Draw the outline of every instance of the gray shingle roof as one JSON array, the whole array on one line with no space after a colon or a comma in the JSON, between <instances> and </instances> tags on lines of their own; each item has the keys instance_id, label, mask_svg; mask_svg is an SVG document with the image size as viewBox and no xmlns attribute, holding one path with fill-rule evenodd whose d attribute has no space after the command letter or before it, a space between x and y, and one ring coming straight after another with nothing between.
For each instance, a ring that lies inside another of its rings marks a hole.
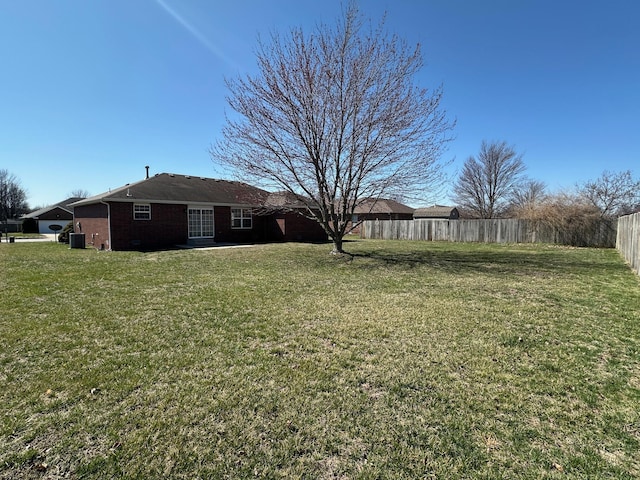
<instances>
[{"instance_id":1,"label":"gray shingle roof","mask_svg":"<svg viewBox=\"0 0 640 480\"><path fill-rule=\"evenodd\" d=\"M431 207L419 208L414 211L414 218L449 218L456 207L445 206L439 205L435 205Z\"/></svg>"},{"instance_id":2,"label":"gray shingle roof","mask_svg":"<svg viewBox=\"0 0 640 480\"><path fill-rule=\"evenodd\" d=\"M264 205L269 208L305 208L307 203L311 203L311 200L300 197L290 192L284 191L274 192L269 194ZM303 200L307 200L306 204Z\"/></svg>"},{"instance_id":3,"label":"gray shingle roof","mask_svg":"<svg viewBox=\"0 0 640 480\"><path fill-rule=\"evenodd\" d=\"M167 173L161 173L144 180L134 183L125 185L116 189L76 202L73 206L87 205L104 201L131 202L175 203L203 203L225 205L242 205L255 206L262 205L268 196L268 192L241 182Z\"/></svg>"},{"instance_id":4,"label":"gray shingle roof","mask_svg":"<svg viewBox=\"0 0 640 480\"><path fill-rule=\"evenodd\" d=\"M73 213L73 207L69 205L83 199L80 197L71 197L53 205L48 206L34 211L24 215L20 218L35 218L43 215L48 212L57 208L60 208L70 213Z\"/></svg>"},{"instance_id":5,"label":"gray shingle roof","mask_svg":"<svg viewBox=\"0 0 640 480\"><path fill-rule=\"evenodd\" d=\"M375 213L384 214L412 214L415 210L410 207L393 200L387 199L380 199L376 201L373 199L367 199L355 208L354 213L359 214Z\"/></svg>"}]
</instances>

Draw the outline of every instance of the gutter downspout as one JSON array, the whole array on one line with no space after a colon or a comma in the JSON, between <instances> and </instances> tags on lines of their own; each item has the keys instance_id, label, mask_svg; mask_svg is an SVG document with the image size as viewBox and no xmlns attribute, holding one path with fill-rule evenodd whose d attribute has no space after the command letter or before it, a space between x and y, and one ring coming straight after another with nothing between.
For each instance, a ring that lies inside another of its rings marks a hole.
<instances>
[{"instance_id":1,"label":"gutter downspout","mask_svg":"<svg viewBox=\"0 0 640 480\"><path fill-rule=\"evenodd\" d=\"M107 206L107 210L108 234L108 246L107 251L111 251L112 247L111 238L111 219L110 204L101 199L100 203L105 205Z\"/></svg>"}]
</instances>

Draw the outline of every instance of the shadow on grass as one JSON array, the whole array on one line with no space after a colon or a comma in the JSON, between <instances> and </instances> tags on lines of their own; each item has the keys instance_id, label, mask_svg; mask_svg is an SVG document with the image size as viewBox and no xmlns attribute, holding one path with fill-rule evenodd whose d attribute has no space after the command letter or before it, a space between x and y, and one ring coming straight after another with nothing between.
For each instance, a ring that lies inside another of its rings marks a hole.
<instances>
[{"instance_id":1,"label":"shadow on grass","mask_svg":"<svg viewBox=\"0 0 640 480\"><path fill-rule=\"evenodd\" d=\"M627 269L622 262L610 261L611 257L601 255L603 249L577 249L569 247L542 246L529 251L518 247L506 248L500 246L480 244L463 244L450 248L439 245L435 248L400 251L396 249L382 249L365 252L349 253L353 260L367 260L363 263L357 262L360 268L373 268L379 266L406 268L413 268L427 266L447 271L464 273L475 272L503 274L510 273L524 274L559 273L582 274L597 271L607 274L621 273Z\"/></svg>"}]
</instances>

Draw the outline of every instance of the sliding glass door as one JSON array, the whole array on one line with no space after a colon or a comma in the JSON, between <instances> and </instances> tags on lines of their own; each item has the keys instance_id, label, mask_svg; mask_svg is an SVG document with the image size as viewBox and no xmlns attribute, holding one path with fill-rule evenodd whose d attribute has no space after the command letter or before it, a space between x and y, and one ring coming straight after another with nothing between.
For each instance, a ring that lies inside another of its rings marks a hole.
<instances>
[{"instance_id":1,"label":"sliding glass door","mask_svg":"<svg viewBox=\"0 0 640 480\"><path fill-rule=\"evenodd\" d=\"M190 207L188 210L188 231L189 238L214 238L214 218L213 214L214 212L212 207Z\"/></svg>"}]
</instances>

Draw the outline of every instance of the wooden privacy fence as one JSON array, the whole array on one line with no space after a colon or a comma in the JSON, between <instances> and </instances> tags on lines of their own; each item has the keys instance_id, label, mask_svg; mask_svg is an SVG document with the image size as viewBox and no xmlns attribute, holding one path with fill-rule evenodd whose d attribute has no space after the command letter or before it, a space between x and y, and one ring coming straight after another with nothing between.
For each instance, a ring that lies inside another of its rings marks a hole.
<instances>
[{"instance_id":1,"label":"wooden privacy fence","mask_svg":"<svg viewBox=\"0 0 640 480\"><path fill-rule=\"evenodd\" d=\"M636 273L640 274L640 212L635 214L623 216L618 219L618 224L616 244L617 249Z\"/></svg>"},{"instance_id":2,"label":"wooden privacy fence","mask_svg":"<svg viewBox=\"0 0 640 480\"><path fill-rule=\"evenodd\" d=\"M616 244L616 221L601 220L592 224L587 228L566 229L562 230L528 220L516 219L452 220L417 219L415 220L369 220L362 223L360 231L361 238L374 239L385 239L439 241L465 242L508 243L548 243L584 246L614 248Z\"/></svg>"}]
</instances>

